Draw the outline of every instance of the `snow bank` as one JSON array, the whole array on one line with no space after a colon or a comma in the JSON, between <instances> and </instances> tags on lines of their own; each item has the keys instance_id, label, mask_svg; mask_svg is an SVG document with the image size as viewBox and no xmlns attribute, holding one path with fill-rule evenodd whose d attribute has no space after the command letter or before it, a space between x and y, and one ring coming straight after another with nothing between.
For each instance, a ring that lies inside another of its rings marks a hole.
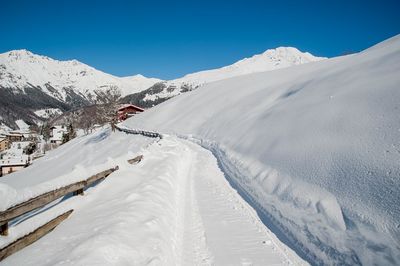
<instances>
[{"instance_id":1,"label":"snow bank","mask_svg":"<svg viewBox=\"0 0 400 266\"><path fill-rule=\"evenodd\" d=\"M97 173L116 166L132 158L136 151L154 141L154 140L136 136L128 136L124 133L117 132L112 134L110 129L104 129L95 133L72 140L67 145L63 145L52 151L42 158L35 160L31 166L9 175L4 176L0 178L0 188L6 192L0 192L0 211L46 192L59 188L72 183L84 180ZM15 196L10 189L18 191Z\"/></svg>"},{"instance_id":2,"label":"snow bank","mask_svg":"<svg viewBox=\"0 0 400 266\"><path fill-rule=\"evenodd\" d=\"M186 187L185 182L188 170L190 153L186 146L178 145L173 141L164 139L151 145L146 149L138 149L136 152L144 155L144 159L139 165L131 165L126 162L120 165L120 169L112 174L101 183L85 192L85 196L72 198L50 209L46 213L57 212L61 209L70 208L75 209L70 217L57 227L52 233L47 235L39 241L3 261L4 265L179 265L182 252L182 211L185 199L182 195ZM109 137L103 144L111 151L115 147ZM126 140L132 138L138 141L138 137L126 135ZM22 224L17 227L30 227Z\"/></svg>"},{"instance_id":3,"label":"snow bank","mask_svg":"<svg viewBox=\"0 0 400 266\"><path fill-rule=\"evenodd\" d=\"M199 89L172 99L125 122L131 128L190 136L202 141L204 147L213 142L214 152L225 169L227 176L238 184L254 203L254 207L267 214L298 251L305 253L311 262L333 264L400 264L400 205L400 122L399 118L400 80L400 36L395 37L358 54L336 58L275 71L248 75L211 83Z\"/></svg>"}]
</instances>

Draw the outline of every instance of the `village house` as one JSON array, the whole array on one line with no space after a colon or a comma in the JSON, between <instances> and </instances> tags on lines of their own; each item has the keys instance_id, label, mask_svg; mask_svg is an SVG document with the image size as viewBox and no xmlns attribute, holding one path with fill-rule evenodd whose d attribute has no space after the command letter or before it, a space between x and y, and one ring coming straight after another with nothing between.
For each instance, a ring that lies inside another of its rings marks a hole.
<instances>
[{"instance_id":1,"label":"village house","mask_svg":"<svg viewBox=\"0 0 400 266\"><path fill-rule=\"evenodd\" d=\"M50 128L50 143L54 144L58 144L58 145L62 144L63 136L64 134L68 133L68 130L66 126L62 125L60 126L54 126Z\"/></svg>"},{"instance_id":2,"label":"village house","mask_svg":"<svg viewBox=\"0 0 400 266\"><path fill-rule=\"evenodd\" d=\"M123 121L132 116L136 114L144 111L145 110L137 106L130 104L126 104L122 106L117 110L117 117L118 121Z\"/></svg>"},{"instance_id":3,"label":"village house","mask_svg":"<svg viewBox=\"0 0 400 266\"><path fill-rule=\"evenodd\" d=\"M0 152L2 152L8 149L9 149L10 145L10 143L8 139L4 137L0 137Z\"/></svg>"},{"instance_id":4,"label":"village house","mask_svg":"<svg viewBox=\"0 0 400 266\"><path fill-rule=\"evenodd\" d=\"M14 133L16 132L12 133L11 132L7 134L6 133L6 137L10 143L15 142L22 141L24 138L23 134L19 133Z\"/></svg>"},{"instance_id":5,"label":"village house","mask_svg":"<svg viewBox=\"0 0 400 266\"><path fill-rule=\"evenodd\" d=\"M30 157L28 156L22 156L24 157L16 158L11 158L1 159L0 162L0 177L20 170L26 167L30 164Z\"/></svg>"}]
</instances>

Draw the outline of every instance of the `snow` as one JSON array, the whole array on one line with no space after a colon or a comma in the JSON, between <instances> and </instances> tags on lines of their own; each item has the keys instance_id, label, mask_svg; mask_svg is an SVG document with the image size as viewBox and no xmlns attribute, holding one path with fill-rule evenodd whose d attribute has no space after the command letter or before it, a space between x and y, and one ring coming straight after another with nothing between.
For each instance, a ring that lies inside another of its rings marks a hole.
<instances>
[{"instance_id":1,"label":"snow","mask_svg":"<svg viewBox=\"0 0 400 266\"><path fill-rule=\"evenodd\" d=\"M192 150L192 166L188 180L188 187L185 197L189 202L185 205L191 209L186 211L185 226L192 234L186 234L187 239L184 244L186 255L182 265L198 265L206 261L208 265L233 265L237 264L248 265L277 265L306 264L279 241L273 233L264 226L254 211L229 184L220 168L216 159L211 152L189 142L182 142ZM201 260L195 260L190 248L191 244L197 252L199 246L205 246L207 251L202 253ZM203 243L194 240L200 238Z\"/></svg>"},{"instance_id":2,"label":"snow","mask_svg":"<svg viewBox=\"0 0 400 266\"><path fill-rule=\"evenodd\" d=\"M76 60L62 61L55 60L48 57L34 54L26 50L13 50L0 55L0 68L1 72L0 86L7 88L12 88L18 91L22 91L26 87L30 87L30 84L34 86L40 86L43 91L49 95L63 101L67 95L65 89L72 88L79 94L86 96L90 93L93 95L95 90L109 88L115 86L119 88L123 96L146 89L160 80L149 78L139 75L131 77L120 78L100 71ZM48 84L56 90L56 91L49 89Z\"/></svg>"},{"instance_id":3,"label":"snow","mask_svg":"<svg viewBox=\"0 0 400 266\"><path fill-rule=\"evenodd\" d=\"M253 73L269 71L280 69L322 60L327 59L322 57L316 57L308 53L304 53L293 47L279 47L275 49L270 49L261 54L255 55L249 58L245 58L231 65L220 68L193 73L177 79L163 82L167 86L161 92L153 94L147 94L143 100L148 101L154 101L160 98L163 99L170 98L181 94L180 88L183 86L187 86L193 89L200 87L208 83Z\"/></svg>"},{"instance_id":4,"label":"snow","mask_svg":"<svg viewBox=\"0 0 400 266\"><path fill-rule=\"evenodd\" d=\"M0 239L0 247L30 231L61 213L70 209L75 209L71 216L50 233L38 241L4 260L3 265L174 265L227 265L259 263L269 265L306 264L277 239L275 235L264 227L251 208L228 184L218 166L216 158L208 151L195 144L165 135L161 140L149 143L149 139L140 136L121 133L111 133L102 139L103 151L115 153L116 143L125 142L136 143L133 149L123 149L122 153L143 154L144 160L136 165L131 165L122 159L118 161L120 168L101 183L86 190L83 197L78 196L61 200L45 211L27 220L19 221L10 230L10 236ZM87 152L92 147L75 143L67 143L64 152L69 155L77 152L77 145ZM11 195L16 193L4 184L0 189L0 193ZM86 138L91 140L99 138L97 133ZM121 150L116 154L108 154L114 158L120 155Z\"/></svg>"},{"instance_id":5,"label":"snow","mask_svg":"<svg viewBox=\"0 0 400 266\"><path fill-rule=\"evenodd\" d=\"M14 157L20 157L23 155L23 151L30 143L30 141L14 141L16 142L12 142L9 149L5 151L7 156Z\"/></svg>"},{"instance_id":6,"label":"snow","mask_svg":"<svg viewBox=\"0 0 400 266\"><path fill-rule=\"evenodd\" d=\"M231 65L226 66L221 68L197 72L172 81L172 83L178 83L176 84L185 83L195 85L199 85L233 77L253 73L269 71L288 67L322 60L327 58L313 56L309 53L304 53L293 47L279 47L275 49L267 49L264 53L240 60Z\"/></svg>"},{"instance_id":7,"label":"snow","mask_svg":"<svg viewBox=\"0 0 400 266\"><path fill-rule=\"evenodd\" d=\"M100 71L76 60L62 61L55 60L48 57L34 54L26 50L15 50L0 54L0 87L11 88L16 92L24 92L24 89L32 86L40 87L43 92L61 101L66 101L68 90L72 89L76 94L90 100L95 96L97 90L105 90L116 87L121 91L122 97L131 94L140 92L149 88L159 82L164 82L167 86L178 86L177 90L169 91L165 90L160 93L146 96L145 100L154 100L158 98L170 98L181 93L179 88L184 85L189 85L194 88L207 83L251 73L274 70L287 67L321 60L326 58L312 56L310 53L304 53L293 47L281 47L274 49L270 49L261 54L243 59L231 65L216 69L193 73L174 80L166 81L155 78L148 78L140 74L126 77L117 77ZM47 118L48 114L42 110L36 110L36 115Z\"/></svg>"},{"instance_id":8,"label":"snow","mask_svg":"<svg viewBox=\"0 0 400 266\"><path fill-rule=\"evenodd\" d=\"M3 135L9 134L7 133L13 130L1 122L0 123L0 136Z\"/></svg>"},{"instance_id":9,"label":"snow","mask_svg":"<svg viewBox=\"0 0 400 266\"><path fill-rule=\"evenodd\" d=\"M33 113L38 116L46 119L52 116L59 115L63 114L62 113L62 111L58 108L46 108L44 109L37 110Z\"/></svg>"},{"instance_id":10,"label":"snow","mask_svg":"<svg viewBox=\"0 0 400 266\"><path fill-rule=\"evenodd\" d=\"M149 88L155 84L162 81L162 80L155 78L148 78L140 74L137 74L137 75L125 77L122 77L121 80L125 81L130 84L136 89L136 92L138 92ZM131 92L126 92L122 94L125 95L133 93Z\"/></svg>"},{"instance_id":11,"label":"snow","mask_svg":"<svg viewBox=\"0 0 400 266\"><path fill-rule=\"evenodd\" d=\"M30 127L27 123L22 120L16 120L15 123L16 123L18 127L21 132L29 132L29 127Z\"/></svg>"},{"instance_id":12,"label":"snow","mask_svg":"<svg viewBox=\"0 0 400 266\"><path fill-rule=\"evenodd\" d=\"M400 82L400 35L360 53L269 72L251 74L210 83L197 90L181 95L126 121L125 125L134 128L172 134L191 139L214 153L227 177L255 210L264 216L266 225L275 228L274 232L287 242L300 255L315 264L368 264L395 265L400 263L399 223L400 217L400 179L400 124L398 116L400 93L398 86Z\"/></svg>"},{"instance_id":13,"label":"snow","mask_svg":"<svg viewBox=\"0 0 400 266\"><path fill-rule=\"evenodd\" d=\"M69 184L86 179L92 175L102 171L116 166L121 161L133 158L133 152L137 151L143 144L150 143L150 140L135 137L125 138L125 133L117 133L110 136L110 130L102 130L93 134L73 139L67 145L63 145L56 149L49 152L45 156L34 161L32 165L15 173L1 177L0 184L4 184L14 189L18 192L16 196L13 200L7 199L10 204L2 204L0 211L38 195ZM7 200L4 198L0 198L0 203ZM107 138L107 146L103 145Z\"/></svg>"},{"instance_id":14,"label":"snow","mask_svg":"<svg viewBox=\"0 0 400 266\"><path fill-rule=\"evenodd\" d=\"M127 120L123 125L132 129L163 133L162 140L103 129L86 136L79 137L50 152L28 168L0 178L0 211L43 193L85 179L94 174L117 165L119 169L102 182L87 189L84 196L66 197L24 217L11 221L10 236L0 239L0 248L28 233L66 210L75 209L70 217L49 234L3 261L3 265L219 265L250 264L272 265L302 264L355 265L398 265L400 261L399 243L400 197L400 123L398 116L400 93L398 86L400 82L400 35L360 53L283 69L250 74L212 82L195 91L191 91ZM135 166L125 162L140 154L144 154L144 160Z\"/></svg>"}]
</instances>

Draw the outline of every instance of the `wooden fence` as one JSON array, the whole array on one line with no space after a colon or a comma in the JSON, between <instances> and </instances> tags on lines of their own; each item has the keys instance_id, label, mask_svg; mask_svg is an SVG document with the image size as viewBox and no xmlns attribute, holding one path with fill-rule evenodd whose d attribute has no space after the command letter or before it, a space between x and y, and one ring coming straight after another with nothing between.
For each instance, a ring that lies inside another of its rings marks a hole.
<instances>
[{"instance_id":1,"label":"wooden fence","mask_svg":"<svg viewBox=\"0 0 400 266\"><path fill-rule=\"evenodd\" d=\"M124 127L122 127L115 125L115 128L119 131L124 132L129 134L133 134L142 135L147 137L158 138L162 138L162 135L156 132L147 131L141 130L132 129Z\"/></svg>"},{"instance_id":2,"label":"wooden fence","mask_svg":"<svg viewBox=\"0 0 400 266\"><path fill-rule=\"evenodd\" d=\"M117 166L91 176L85 180L79 181L51 191L47 192L16 205L9 208L4 211L0 212L0 236L7 236L9 228L8 225L10 221L20 216L42 207L58 199L71 193L74 195L83 195L84 189L98 181L107 178L112 173L120 168ZM51 231L71 214L73 210L69 210L36 229L32 232L17 239L6 246L0 249L0 261L41 238L43 236ZM134 158L126 161L131 164L137 164L143 159L143 155L139 155Z\"/></svg>"},{"instance_id":3,"label":"wooden fence","mask_svg":"<svg viewBox=\"0 0 400 266\"><path fill-rule=\"evenodd\" d=\"M53 201L70 193L74 193L76 195L83 194L83 189L97 181L106 177L118 169L118 166L114 167L115 168L108 169L90 177L88 179L71 184L45 193L14 206L0 213L0 220L1 228L0 235L8 235L8 222L13 219L36 209L44 206Z\"/></svg>"}]
</instances>

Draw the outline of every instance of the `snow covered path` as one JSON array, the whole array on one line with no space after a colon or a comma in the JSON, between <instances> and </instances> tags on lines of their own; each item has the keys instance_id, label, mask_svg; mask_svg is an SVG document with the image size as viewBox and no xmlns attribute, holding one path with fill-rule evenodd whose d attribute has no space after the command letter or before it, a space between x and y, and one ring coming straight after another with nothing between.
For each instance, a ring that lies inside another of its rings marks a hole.
<instances>
[{"instance_id":1,"label":"snow covered path","mask_svg":"<svg viewBox=\"0 0 400 266\"><path fill-rule=\"evenodd\" d=\"M197 218L197 225L194 233L198 236L197 243L207 249L193 254L203 256L195 264L236 265L274 265L297 264L301 261L285 247L262 223L258 218L254 210L232 189L219 168L215 157L208 151L195 144L179 141L184 145L188 146L193 154L189 179L190 187L189 192L194 194L189 202L193 205L191 210ZM193 255L187 251L184 265L192 265ZM199 233L200 223L203 227L203 233ZM185 227L193 228L189 222ZM187 229L186 235L192 233Z\"/></svg>"},{"instance_id":2,"label":"snow covered path","mask_svg":"<svg viewBox=\"0 0 400 266\"><path fill-rule=\"evenodd\" d=\"M120 169L98 185L88 189L83 197L76 197L60 202L46 212L48 215L68 209L75 209L70 217L49 234L33 244L1 262L5 265L271 265L306 264L293 252L278 240L264 225L258 218L254 211L229 184L218 166L217 160L212 153L196 144L167 135L161 140L150 145L139 136L134 136L143 145L140 152L145 158L139 165L130 165L124 160L118 160ZM113 134L104 138L102 147L104 152L115 147ZM132 135L115 133L120 140L133 139ZM22 228L28 226L32 221L27 220L18 225ZM11 232L17 232L19 228L13 228Z\"/></svg>"}]
</instances>

